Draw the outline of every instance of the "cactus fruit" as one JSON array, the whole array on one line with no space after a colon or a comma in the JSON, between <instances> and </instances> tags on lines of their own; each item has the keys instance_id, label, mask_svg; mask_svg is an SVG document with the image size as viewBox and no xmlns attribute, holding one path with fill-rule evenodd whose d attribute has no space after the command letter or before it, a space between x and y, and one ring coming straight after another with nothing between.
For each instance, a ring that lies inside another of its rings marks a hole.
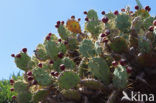
<instances>
[{"instance_id":1,"label":"cactus fruit","mask_svg":"<svg viewBox=\"0 0 156 103\"><path fill-rule=\"evenodd\" d=\"M33 75L35 79L38 83L39 84L43 86L47 86L52 84L53 80L53 79L44 69L38 68L34 68L33 71Z\"/></svg>"},{"instance_id":2,"label":"cactus fruit","mask_svg":"<svg viewBox=\"0 0 156 103\"><path fill-rule=\"evenodd\" d=\"M17 67L24 71L24 78L16 80L10 80L10 84L15 87L10 90L18 93L12 97L12 98L19 103L96 103L94 102L103 103L118 103L122 102L116 98L120 98L121 91L129 89L132 85L132 90L136 90L141 91L138 87L142 90L146 90L150 92L155 90L154 86L151 81L152 79L155 83L154 79L156 64L156 18L151 16L148 12L152 9L148 6L143 8L139 0L136 0L137 4L135 7L135 12L131 11L130 7L122 8L121 12L117 11L106 13L105 11L101 11L102 17L101 21L98 17L97 12L93 10L85 11L84 14L86 15L84 29L83 31L79 22L81 19L76 20L74 15L66 22L62 21L57 21L56 27L58 31L59 37L57 35L50 33L46 36L43 43L39 44L34 52L36 54L30 58L27 54L27 48L23 48L21 52L17 55L13 54L11 55L15 60ZM148 87L145 89L141 89L147 86L148 83ZM141 83L141 87L137 86ZM140 81L135 79L140 78ZM145 76L139 76L143 74ZM141 77L144 77L143 81Z\"/></svg>"},{"instance_id":3,"label":"cactus fruit","mask_svg":"<svg viewBox=\"0 0 156 103\"><path fill-rule=\"evenodd\" d=\"M78 85L76 84L78 84L80 80L79 76L75 73L71 71L66 71L62 73L58 79L58 83L60 88L65 89L70 89L76 86Z\"/></svg>"}]
</instances>

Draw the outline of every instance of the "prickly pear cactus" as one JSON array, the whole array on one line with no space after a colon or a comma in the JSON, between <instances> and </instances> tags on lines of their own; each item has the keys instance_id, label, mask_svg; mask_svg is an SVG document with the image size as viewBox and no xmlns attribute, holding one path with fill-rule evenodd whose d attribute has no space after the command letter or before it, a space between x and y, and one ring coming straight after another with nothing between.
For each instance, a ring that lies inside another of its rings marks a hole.
<instances>
[{"instance_id":1,"label":"prickly pear cactus","mask_svg":"<svg viewBox=\"0 0 156 103\"><path fill-rule=\"evenodd\" d=\"M121 103L118 98L120 98L121 91L129 90L130 87L134 91L140 91L136 85L141 84L141 90L147 90L148 92L155 91L155 85L151 84L156 82L155 76L156 60L156 18L151 16L149 12L150 12L151 8L147 5L144 9L139 0L136 0L137 4L135 7L135 11L131 11L131 7L128 7L121 9L121 12L117 11L107 13L104 11L101 12L102 16L102 19L99 19L98 14L95 10L83 11L86 16L84 25L84 29L80 18L77 19L73 16L65 22L63 21L57 21L55 26L58 32L58 34L49 33L44 39L43 43L40 43L34 51L34 54L31 58L27 53L27 49L23 48L21 52L17 55L13 54L10 56L14 57L16 65L18 68L24 71L23 76L23 80L10 80L11 85L15 88L10 89L18 94L12 98L19 103L97 103ZM149 86L145 89L142 87L146 87L147 85ZM150 87L149 91L146 89Z\"/></svg>"}]
</instances>

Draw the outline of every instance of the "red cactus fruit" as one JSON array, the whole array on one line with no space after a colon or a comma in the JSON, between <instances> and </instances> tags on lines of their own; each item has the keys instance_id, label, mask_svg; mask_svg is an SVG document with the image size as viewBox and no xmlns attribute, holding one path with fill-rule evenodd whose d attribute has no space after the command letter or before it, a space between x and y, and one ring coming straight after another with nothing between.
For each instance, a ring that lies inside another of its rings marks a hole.
<instances>
[{"instance_id":1,"label":"red cactus fruit","mask_svg":"<svg viewBox=\"0 0 156 103\"><path fill-rule=\"evenodd\" d=\"M101 14L104 15L105 15L105 11L102 11Z\"/></svg>"},{"instance_id":2,"label":"red cactus fruit","mask_svg":"<svg viewBox=\"0 0 156 103\"><path fill-rule=\"evenodd\" d=\"M107 23L109 19L106 17L105 17L101 20L105 23Z\"/></svg>"},{"instance_id":3,"label":"red cactus fruit","mask_svg":"<svg viewBox=\"0 0 156 103\"><path fill-rule=\"evenodd\" d=\"M128 66L126 68L127 73L131 73L132 71L132 67Z\"/></svg>"},{"instance_id":4,"label":"red cactus fruit","mask_svg":"<svg viewBox=\"0 0 156 103\"><path fill-rule=\"evenodd\" d=\"M60 68L62 71L65 70L65 66L66 65L62 64L61 63Z\"/></svg>"},{"instance_id":5,"label":"red cactus fruit","mask_svg":"<svg viewBox=\"0 0 156 103\"><path fill-rule=\"evenodd\" d=\"M139 6L137 4L135 7L136 10L139 10Z\"/></svg>"},{"instance_id":6,"label":"red cactus fruit","mask_svg":"<svg viewBox=\"0 0 156 103\"><path fill-rule=\"evenodd\" d=\"M16 56L17 58L21 58L21 54L17 54Z\"/></svg>"},{"instance_id":7,"label":"red cactus fruit","mask_svg":"<svg viewBox=\"0 0 156 103\"><path fill-rule=\"evenodd\" d=\"M39 62L38 67L42 68L42 63L40 63Z\"/></svg>"},{"instance_id":8,"label":"red cactus fruit","mask_svg":"<svg viewBox=\"0 0 156 103\"><path fill-rule=\"evenodd\" d=\"M112 64L115 68L118 64L118 62L117 61L113 61Z\"/></svg>"},{"instance_id":9,"label":"red cactus fruit","mask_svg":"<svg viewBox=\"0 0 156 103\"><path fill-rule=\"evenodd\" d=\"M23 48L22 50L25 54L27 52L27 48Z\"/></svg>"},{"instance_id":10,"label":"red cactus fruit","mask_svg":"<svg viewBox=\"0 0 156 103\"><path fill-rule=\"evenodd\" d=\"M16 96L12 96L13 101L15 98L16 100Z\"/></svg>"},{"instance_id":11,"label":"red cactus fruit","mask_svg":"<svg viewBox=\"0 0 156 103\"><path fill-rule=\"evenodd\" d=\"M11 88L10 91L14 91L14 88Z\"/></svg>"},{"instance_id":12,"label":"red cactus fruit","mask_svg":"<svg viewBox=\"0 0 156 103\"><path fill-rule=\"evenodd\" d=\"M15 57L15 54L11 54L11 57Z\"/></svg>"},{"instance_id":13,"label":"red cactus fruit","mask_svg":"<svg viewBox=\"0 0 156 103\"><path fill-rule=\"evenodd\" d=\"M87 11L83 11L85 12L83 13L87 15Z\"/></svg>"},{"instance_id":14,"label":"red cactus fruit","mask_svg":"<svg viewBox=\"0 0 156 103\"><path fill-rule=\"evenodd\" d=\"M114 15L118 15L120 13L116 10L114 13Z\"/></svg>"},{"instance_id":15,"label":"red cactus fruit","mask_svg":"<svg viewBox=\"0 0 156 103\"><path fill-rule=\"evenodd\" d=\"M121 59L120 62L121 65L124 66L126 65L126 60L125 59Z\"/></svg>"}]
</instances>

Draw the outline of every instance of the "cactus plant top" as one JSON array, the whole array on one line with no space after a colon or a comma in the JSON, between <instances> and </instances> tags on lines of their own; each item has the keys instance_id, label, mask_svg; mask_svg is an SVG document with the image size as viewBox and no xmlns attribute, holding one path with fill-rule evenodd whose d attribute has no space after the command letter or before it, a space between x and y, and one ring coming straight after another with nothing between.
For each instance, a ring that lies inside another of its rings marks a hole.
<instances>
[{"instance_id":1,"label":"cactus plant top","mask_svg":"<svg viewBox=\"0 0 156 103\"><path fill-rule=\"evenodd\" d=\"M83 29L79 23L81 19L77 19L73 16L65 22L57 21L55 26L58 31L59 37L54 34L50 33L45 37L44 42L38 45L34 51L34 55L32 57L28 56L26 48L23 48L21 52L18 55L12 54L12 57L14 57L16 65L19 69L24 70L24 79L19 81L11 82L17 94L14 98L18 103L86 103L94 103L98 101L98 103L102 103L111 101L111 103L117 103L122 102L118 99L122 96L118 95L124 90L139 90L136 86L137 80L135 79L139 78L139 83L145 86L150 85L151 89L149 90L154 90L155 86L152 81L148 83L149 78L148 75L155 75L154 71L156 71L156 18L151 16L149 12L150 12L151 8L147 5L144 9L140 2L136 0L138 5L134 7L136 9L133 13L130 9L130 7L124 8L120 12L118 11L106 13L105 11L102 11L103 18L99 19L96 11L92 9L83 13L86 15L85 22L85 28Z\"/></svg>"}]
</instances>

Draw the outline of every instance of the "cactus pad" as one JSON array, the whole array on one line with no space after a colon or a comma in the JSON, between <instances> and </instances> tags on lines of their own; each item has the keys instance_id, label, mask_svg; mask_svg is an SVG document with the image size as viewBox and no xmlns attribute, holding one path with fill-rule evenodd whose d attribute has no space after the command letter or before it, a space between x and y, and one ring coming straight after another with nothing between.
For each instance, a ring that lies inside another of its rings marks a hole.
<instances>
[{"instance_id":1,"label":"cactus pad","mask_svg":"<svg viewBox=\"0 0 156 103\"><path fill-rule=\"evenodd\" d=\"M63 89L69 89L74 87L78 84L80 80L79 76L75 73L71 71L66 71L62 73L58 79L59 87Z\"/></svg>"}]
</instances>

